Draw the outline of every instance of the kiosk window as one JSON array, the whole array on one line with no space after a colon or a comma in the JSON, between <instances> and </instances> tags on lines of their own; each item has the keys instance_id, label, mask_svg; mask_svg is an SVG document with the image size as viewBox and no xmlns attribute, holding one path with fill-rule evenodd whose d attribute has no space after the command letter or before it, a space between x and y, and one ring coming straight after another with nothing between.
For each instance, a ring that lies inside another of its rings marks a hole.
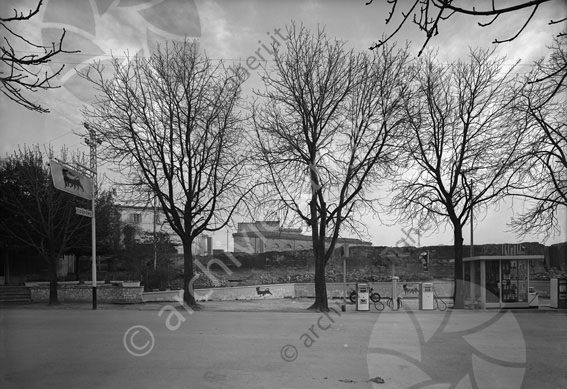
<instances>
[{"instance_id":1,"label":"kiosk window","mask_svg":"<svg viewBox=\"0 0 567 389\"><path fill-rule=\"evenodd\" d=\"M486 279L486 303L496 303L500 302L500 284L499 280L500 276L499 261L496 260L492 261L488 260L490 261L486 261L485 273Z\"/></svg>"},{"instance_id":2,"label":"kiosk window","mask_svg":"<svg viewBox=\"0 0 567 389\"><path fill-rule=\"evenodd\" d=\"M527 301L527 271L525 261L513 260L502 261L502 302L523 302Z\"/></svg>"}]
</instances>

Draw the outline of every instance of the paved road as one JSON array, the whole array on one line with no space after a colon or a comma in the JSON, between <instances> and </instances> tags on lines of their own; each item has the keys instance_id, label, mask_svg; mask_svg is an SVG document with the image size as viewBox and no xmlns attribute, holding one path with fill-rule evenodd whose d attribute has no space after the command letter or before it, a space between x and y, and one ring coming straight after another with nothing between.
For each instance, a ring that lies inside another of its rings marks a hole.
<instances>
[{"instance_id":1,"label":"paved road","mask_svg":"<svg viewBox=\"0 0 567 389\"><path fill-rule=\"evenodd\" d=\"M338 310L327 315L296 310L284 312L230 312L210 306L192 314L181 308L173 310L156 306L143 309L79 309L11 308L0 311L1 339L0 388L157 388L394 388L421 387L450 388L484 387L567 388L567 315L563 312L525 312L471 311L424 312L416 311L354 312L351 305L345 313ZM378 376L385 382L375 385L368 381Z\"/></svg>"}]
</instances>

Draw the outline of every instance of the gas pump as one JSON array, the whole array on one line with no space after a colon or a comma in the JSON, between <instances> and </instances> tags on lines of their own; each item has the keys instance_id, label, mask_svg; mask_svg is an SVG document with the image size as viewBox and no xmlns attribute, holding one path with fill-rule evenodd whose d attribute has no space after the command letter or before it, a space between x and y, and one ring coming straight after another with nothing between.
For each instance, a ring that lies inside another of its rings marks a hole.
<instances>
[{"instance_id":1,"label":"gas pump","mask_svg":"<svg viewBox=\"0 0 567 389\"><path fill-rule=\"evenodd\" d=\"M433 283L423 283L420 285L419 302L419 310L434 310L434 298Z\"/></svg>"},{"instance_id":2,"label":"gas pump","mask_svg":"<svg viewBox=\"0 0 567 389\"><path fill-rule=\"evenodd\" d=\"M399 277L395 276L393 276L392 279L392 302L396 302L397 304L398 292L398 286Z\"/></svg>"},{"instance_id":3,"label":"gas pump","mask_svg":"<svg viewBox=\"0 0 567 389\"><path fill-rule=\"evenodd\" d=\"M550 308L567 308L567 278L554 278L550 280Z\"/></svg>"},{"instance_id":4,"label":"gas pump","mask_svg":"<svg viewBox=\"0 0 567 389\"><path fill-rule=\"evenodd\" d=\"M366 283L357 283L357 291L356 310L359 311L369 311L370 307L369 302L370 298L369 293L369 285Z\"/></svg>"}]
</instances>

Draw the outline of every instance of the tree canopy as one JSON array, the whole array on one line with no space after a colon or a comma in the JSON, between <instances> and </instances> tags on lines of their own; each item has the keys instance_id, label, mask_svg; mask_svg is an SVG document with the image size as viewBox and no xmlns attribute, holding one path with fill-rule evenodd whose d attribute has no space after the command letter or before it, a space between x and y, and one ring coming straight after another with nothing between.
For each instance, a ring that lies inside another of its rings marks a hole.
<instances>
[{"instance_id":1,"label":"tree canopy","mask_svg":"<svg viewBox=\"0 0 567 389\"><path fill-rule=\"evenodd\" d=\"M558 217L561 207L567 207L567 103L566 96L567 86L566 82L567 72L567 35L556 38L548 57L538 61L531 72L524 77L521 88L522 100L517 109L518 115L524 115L530 128L530 141L524 151L523 167L518 171L522 178L515 187L510 189L510 193L524 199L523 211L517 212L511 224L515 231L522 235L536 232L545 237L549 237L559 232L561 228Z\"/></svg>"},{"instance_id":2,"label":"tree canopy","mask_svg":"<svg viewBox=\"0 0 567 389\"><path fill-rule=\"evenodd\" d=\"M360 213L376 205L371 191L395 160L395 145L402 124L406 119L403 111L408 89L408 52L403 48L385 47L374 53L357 53L346 49L344 42L329 39L323 30L312 32L303 26L293 24L287 28L288 40L283 48L273 46L275 69L264 74L264 90L256 92L260 102L255 106L253 115L259 167L269 182L262 205L275 212L291 213L311 230L315 261L315 280L316 298L312 308L328 310L325 280L325 267L332 254L341 231L349 227L355 232Z\"/></svg>"},{"instance_id":3,"label":"tree canopy","mask_svg":"<svg viewBox=\"0 0 567 389\"><path fill-rule=\"evenodd\" d=\"M504 58L497 58L491 51L471 50L468 61L458 61L448 64L441 63L431 53L420 60L412 84L412 96L407 106L408 130L405 145L407 163L393 181L392 209L400 215L402 220L411 220L421 230L436 229L448 223L453 229L455 253L455 308L462 308L461 282L463 278L462 256L463 228L467 223L473 223L473 208L477 218L486 208L502 199L517 179L516 170L527 140L525 118L517 115L515 110L519 97L512 74L513 68L504 70Z\"/></svg>"},{"instance_id":4,"label":"tree canopy","mask_svg":"<svg viewBox=\"0 0 567 389\"><path fill-rule=\"evenodd\" d=\"M252 188L246 153L246 134L240 113L242 73L225 67L222 62L213 62L199 51L198 42L185 41L162 45L148 58L137 56L123 59L114 58L112 64L113 75L108 78L101 64L95 64L83 75L98 91L97 101L84 112L88 129L96 132L97 139L103 141L98 154L103 160L113 162L124 178L121 183L130 189L131 199L146 202L155 196L170 226L182 240L185 259L184 281L185 301L191 305L195 305L193 293L189 286L194 274L191 244L198 235L206 231L215 231L225 226Z\"/></svg>"},{"instance_id":5,"label":"tree canopy","mask_svg":"<svg viewBox=\"0 0 567 389\"><path fill-rule=\"evenodd\" d=\"M14 243L35 249L48 264L48 270L50 282L50 304L57 304L57 261L65 253L78 244L78 240L81 231L87 229L90 225L90 219L76 215L75 206L85 207L87 201L54 188L48 161L55 156L53 150L49 149L42 151L39 146L27 146L18 150L1 161L0 170L0 236ZM63 149L62 158L66 157L67 152Z\"/></svg>"}]
</instances>

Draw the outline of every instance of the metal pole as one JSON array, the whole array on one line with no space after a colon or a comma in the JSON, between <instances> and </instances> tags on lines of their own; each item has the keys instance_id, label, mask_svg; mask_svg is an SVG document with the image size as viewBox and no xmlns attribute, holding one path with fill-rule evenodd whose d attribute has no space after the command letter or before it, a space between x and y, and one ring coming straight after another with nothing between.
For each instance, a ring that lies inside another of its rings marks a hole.
<instances>
[{"instance_id":1,"label":"metal pole","mask_svg":"<svg viewBox=\"0 0 567 389\"><path fill-rule=\"evenodd\" d=\"M96 193L95 195L96 185L96 175L94 175L92 182L92 191L93 195L92 202L92 225L91 227L92 231L91 235L92 239L92 298L92 309L95 310L97 309L97 277L96 254L96 226L95 205ZM96 169L96 165L94 168Z\"/></svg>"},{"instance_id":2,"label":"metal pole","mask_svg":"<svg viewBox=\"0 0 567 389\"><path fill-rule=\"evenodd\" d=\"M153 206L154 210L153 227L153 233L154 263L154 272L157 268L157 244L156 227L157 215L156 211L157 207L156 202L156 198L154 195L154 202Z\"/></svg>"},{"instance_id":3,"label":"metal pole","mask_svg":"<svg viewBox=\"0 0 567 389\"><path fill-rule=\"evenodd\" d=\"M96 150L97 146L96 135L87 123L84 123L84 127L89 131L89 138L85 141L90 147L90 168L92 172L92 221L91 225L92 251L92 309L97 310L97 276L96 253L96 211L95 203L97 194L96 191L97 169L97 161Z\"/></svg>"},{"instance_id":4,"label":"metal pole","mask_svg":"<svg viewBox=\"0 0 567 389\"><path fill-rule=\"evenodd\" d=\"M342 312L346 311L346 257L343 257L343 305L341 308Z\"/></svg>"},{"instance_id":5,"label":"metal pole","mask_svg":"<svg viewBox=\"0 0 567 389\"><path fill-rule=\"evenodd\" d=\"M474 246L473 233L473 207L472 203L473 197L473 189L472 191L473 185L471 181L471 207L470 218L471 216L470 225L470 257L472 258L474 255L474 251L473 244Z\"/></svg>"}]
</instances>

